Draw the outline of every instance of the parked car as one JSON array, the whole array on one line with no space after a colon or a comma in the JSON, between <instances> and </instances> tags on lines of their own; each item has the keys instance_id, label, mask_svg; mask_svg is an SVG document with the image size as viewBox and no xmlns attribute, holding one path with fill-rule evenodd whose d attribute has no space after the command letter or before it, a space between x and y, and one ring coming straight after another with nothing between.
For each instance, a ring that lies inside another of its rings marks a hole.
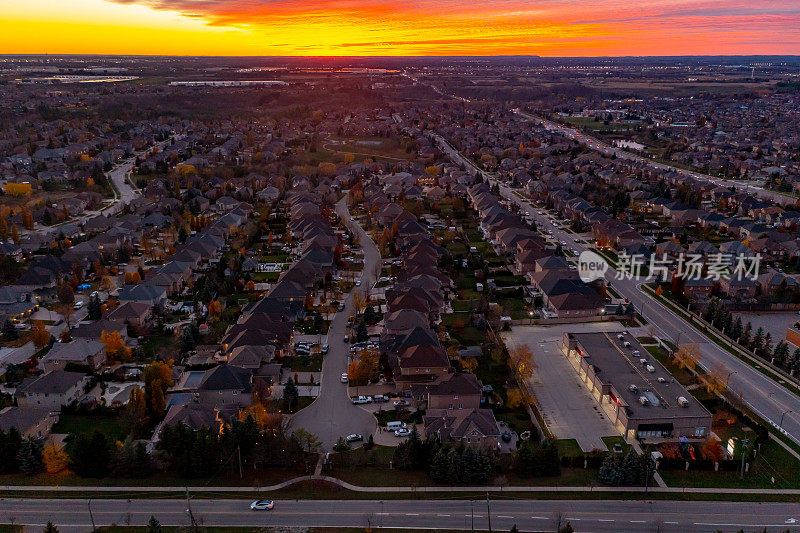
<instances>
[{"instance_id":1,"label":"parked car","mask_svg":"<svg viewBox=\"0 0 800 533\"><path fill-rule=\"evenodd\" d=\"M250 506L251 510L255 511L260 510L272 510L274 506L274 501L270 500L257 500L252 502Z\"/></svg>"},{"instance_id":2,"label":"parked car","mask_svg":"<svg viewBox=\"0 0 800 533\"><path fill-rule=\"evenodd\" d=\"M360 434L350 434L344 439L348 442L352 442L363 441L363 436Z\"/></svg>"},{"instance_id":3,"label":"parked car","mask_svg":"<svg viewBox=\"0 0 800 533\"><path fill-rule=\"evenodd\" d=\"M393 405L395 408L408 406L409 404L409 402L401 399L402 400L396 400L393 404Z\"/></svg>"},{"instance_id":4,"label":"parked car","mask_svg":"<svg viewBox=\"0 0 800 533\"><path fill-rule=\"evenodd\" d=\"M394 431L395 436L399 437L403 437L407 436L411 434L411 430L407 428L402 428Z\"/></svg>"},{"instance_id":5,"label":"parked car","mask_svg":"<svg viewBox=\"0 0 800 533\"><path fill-rule=\"evenodd\" d=\"M78 301L73 305L74 310L81 310L84 305L83 301Z\"/></svg>"},{"instance_id":6,"label":"parked car","mask_svg":"<svg viewBox=\"0 0 800 533\"><path fill-rule=\"evenodd\" d=\"M353 404L365 404L372 403L372 398L368 396L365 396L361 395L363 396L354 397L352 400Z\"/></svg>"},{"instance_id":7,"label":"parked car","mask_svg":"<svg viewBox=\"0 0 800 533\"><path fill-rule=\"evenodd\" d=\"M510 432L506 431L501 434L501 439L505 442L507 443L511 441L514 435Z\"/></svg>"},{"instance_id":8,"label":"parked car","mask_svg":"<svg viewBox=\"0 0 800 533\"><path fill-rule=\"evenodd\" d=\"M348 383L348 374L346 373L342 373L341 376L341 382L344 383Z\"/></svg>"},{"instance_id":9,"label":"parked car","mask_svg":"<svg viewBox=\"0 0 800 533\"><path fill-rule=\"evenodd\" d=\"M385 395L378 394L373 396L373 401L376 402L387 402L389 401L389 397Z\"/></svg>"},{"instance_id":10,"label":"parked car","mask_svg":"<svg viewBox=\"0 0 800 533\"><path fill-rule=\"evenodd\" d=\"M321 353L323 354L327 354L329 351L329 346L328 344L324 344L323 346L322 344Z\"/></svg>"}]
</instances>

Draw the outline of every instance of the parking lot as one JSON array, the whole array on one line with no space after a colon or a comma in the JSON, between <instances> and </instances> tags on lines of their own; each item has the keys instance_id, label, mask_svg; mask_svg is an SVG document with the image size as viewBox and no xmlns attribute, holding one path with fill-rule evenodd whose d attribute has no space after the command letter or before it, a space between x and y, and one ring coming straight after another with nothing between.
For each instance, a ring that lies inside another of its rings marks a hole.
<instances>
[{"instance_id":1,"label":"parking lot","mask_svg":"<svg viewBox=\"0 0 800 533\"><path fill-rule=\"evenodd\" d=\"M576 439L582 450L607 449L601 437L620 435L579 379L576 372L562 352L560 346L563 332L578 333L604 331L617 331L625 329L617 322L604 322L568 324L545 326L515 326L512 331L502 334L508 348L524 343L530 347L538 368L529 382L530 389L536 396L537 405L548 428L559 439Z\"/></svg>"}]
</instances>

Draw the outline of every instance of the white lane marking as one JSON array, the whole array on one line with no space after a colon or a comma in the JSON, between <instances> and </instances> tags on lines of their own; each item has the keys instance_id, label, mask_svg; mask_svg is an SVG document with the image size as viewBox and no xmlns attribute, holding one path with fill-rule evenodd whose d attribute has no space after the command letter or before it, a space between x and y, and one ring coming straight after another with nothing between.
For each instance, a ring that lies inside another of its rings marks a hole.
<instances>
[{"instance_id":1,"label":"white lane marking","mask_svg":"<svg viewBox=\"0 0 800 533\"><path fill-rule=\"evenodd\" d=\"M647 521L641 520L630 520L631 523L644 523Z\"/></svg>"},{"instance_id":2,"label":"white lane marking","mask_svg":"<svg viewBox=\"0 0 800 533\"><path fill-rule=\"evenodd\" d=\"M676 521L666 521L663 523L668 524L678 524L678 522Z\"/></svg>"},{"instance_id":3,"label":"white lane marking","mask_svg":"<svg viewBox=\"0 0 800 533\"><path fill-rule=\"evenodd\" d=\"M502 518L511 519L515 518L513 516L503 515L498 515L498 518Z\"/></svg>"},{"instance_id":4,"label":"white lane marking","mask_svg":"<svg viewBox=\"0 0 800 533\"><path fill-rule=\"evenodd\" d=\"M537 516L532 516L531 519L543 520L547 520L548 519L547 517Z\"/></svg>"},{"instance_id":5,"label":"white lane marking","mask_svg":"<svg viewBox=\"0 0 800 533\"><path fill-rule=\"evenodd\" d=\"M419 513L405 513L406 516L419 516Z\"/></svg>"},{"instance_id":6,"label":"white lane marking","mask_svg":"<svg viewBox=\"0 0 800 533\"><path fill-rule=\"evenodd\" d=\"M616 520L610 519L598 519L598 521L603 522L613 522Z\"/></svg>"},{"instance_id":7,"label":"white lane marking","mask_svg":"<svg viewBox=\"0 0 800 533\"><path fill-rule=\"evenodd\" d=\"M450 515L448 514L437 514L438 517L450 517Z\"/></svg>"}]
</instances>

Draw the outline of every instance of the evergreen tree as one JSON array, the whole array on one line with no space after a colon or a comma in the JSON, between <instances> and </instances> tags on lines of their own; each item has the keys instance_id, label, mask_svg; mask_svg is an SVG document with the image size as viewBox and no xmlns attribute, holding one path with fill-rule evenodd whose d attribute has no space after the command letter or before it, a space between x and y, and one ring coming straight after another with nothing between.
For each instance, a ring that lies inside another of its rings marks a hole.
<instances>
[{"instance_id":1,"label":"evergreen tree","mask_svg":"<svg viewBox=\"0 0 800 533\"><path fill-rule=\"evenodd\" d=\"M447 476L448 483L454 484L461 482L461 455L458 449L451 448L448 453Z\"/></svg>"},{"instance_id":2,"label":"evergreen tree","mask_svg":"<svg viewBox=\"0 0 800 533\"><path fill-rule=\"evenodd\" d=\"M152 470L152 462L149 454L145 446L142 442L138 442L134 448L133 460L132 463L133 477L140 478L140 479L148 477Z\"/></svg>"},{"instance_id":3,"label":"evergreen tree","mask_svg":"<svg viewBox=\"0 0 800 533\"><path fill-rule=\"evenodd\" d=\"M18 473L19 469L19 454L22 443L22 436L16 428L12 427L6 433L0 429L0 474Z\"/></svg>"},{"instance_id":4,"label":"evergreen tree","mask_svg":"<svg viewBox=\"0 0 800 533\"><path fill-rule=\"evenodd\" d=\"M638 457L632 448L631 448L624 458L621 465L623 478L623 484L627 486L634 486L639 485L644 478L643 469Z\"/></svg>"},{"instance_id":5,"label":"evergreen tree","mask_svg":"<svg viewBox=\"0 0 800 533\"><path fill-rule=\"evenodd\" d=\"M753 339L753 344L752 349L756 351L756 353L760 353L763 347L764 341L764 331L762 327L759 327Z\"/></svg>"},{"instance_id":6,"label":"evergreen tree","mask_svg":"<svg viewBox=\"0 0 800 533\"><path fill-rule=\"evenodd\" d=\"M431 462L429 473L432 480L438 483L448 483L449 453L449 451L447 447L441 446Z\"/></svg>"},{"instance_id":7,"label":"evergreen tree","mask_svg":"<svg viewBox=\"0 0 800 533\"><path fill-rule=\"evenodd\" d=\"M13 323L10 319L6 319L3 325L3 329L2 330L4 338L8 341L13 341L19 339L19 334Z\"/></svg>"},{"instance_id":8,"label":"evergreen tree","mask_svg":"<svg viewBox=\"0 0 800 533\"><path fill-rule=\"evenodd\" d=\"M151 515L147 525L146 533L162 533L162 528L160 523L155 517Z\"/></svg>"},{"instance_id":9,"label":"evergreen tree","mask_svg":"<svg viewBox=\"0 0 800 533\"><path fill-rule=\"evenodd\" d=\"M297 402L299 395L298 390L292 378L289 378L286 383L284 387L283 396L283 405L285 410L289 411Z\"/></svg>"},{"instance_id":10,"label":"evergreen tree","mask_svg":"<svg viewBox=\"0 0 800 533\"><path fill-rule=\"evenodd\" d=\"M622 459L619 454L611 454L603 462L598 472L598 478L601 483L611 486L621 486L623 483L625 478L622 466Z\"/></svg>"},{"instance_id":11,"label":"evergreen tree","mask_svg":"<svg viewBox=\"0 0 800 533\"><path fill-rule=\"evenodd\" d=\"M741 336L743 331L743 327L741 317L737 316L733 324L731 331L729 335L733 340L737 341Z\"/></svg>"},{"instance_id":12,"label":"evergreen tree","mask_svg":"<svg viewBox=\"0 0 800 533\"><path fill-rule=\"evenodd\" d=\"M192 350L196 347L196 340L191 328L187 326L183 328L181 338L181 350L184 352L188 352Z\"/></svg>"},{"instance_id":13,"label":"evergreen tree","mask_svg":"<svg viewBox=\"0 0 800 533\"><path fill-rule=\"evenodd\" d=\"M82 477L87 477L100 478L105 477L108 473L111 456L111 452L110 447L104 435L96 430L91 437L83 433L79 435L71 445L68 450L70 457L70 469L78 475Z\"/></svg>"},{"instance_id":14,"label":"evergreen tree","mask_svg":"<svg viewBox=\"0 0 800 533\"><path fill-rule=\"evenodd\" d=\"M90 298L88 306L88 315L87 315L90 320L100 320L102 316L102 305L100 301L98 295Z\"/></svg>"},{"instance_id":15,"label":"evergreen tree","mask_svg":"<svg viewBox=\"0 0 800 533\"><path fill-rule=\"evenodd\" d=\"M762 346L762 357L768 358L772 352L772 339L771 335L768 331L764 338Z\"/></svg>"},{"instance_id":16,"label":"evergreen tree","mask_svg":"<svg viewBox=\"0 0 800 533\"><path fill-rule=\"evenodd\" d=\"M740 345L748 349L751 349L751 335L752 327L749 321L745 326L740 336L738 341Z\"/></svg>"},{"instance_id":17,"label":"evergreen tree","mask_svg":"<svg viewBox=\"0 0 800 533\"><path fill-rule=\"evenodd\" d=\"M59 533L58 529L52 522L48 521L43 531L43 533Z\"/></svg>"},{"instance_id":18,"label":"evergreen tree","mask_svg":"<svg viewBox=\"0 0 800 533\"><path fill-rule=\"evenodd\" d=\"M23 441L18 452L19 468L24 474L31 475L40 472L44 469L44 465L42 455L43 446L41 441L32 438L28 438Z\"/></svg>"}]
</instances>

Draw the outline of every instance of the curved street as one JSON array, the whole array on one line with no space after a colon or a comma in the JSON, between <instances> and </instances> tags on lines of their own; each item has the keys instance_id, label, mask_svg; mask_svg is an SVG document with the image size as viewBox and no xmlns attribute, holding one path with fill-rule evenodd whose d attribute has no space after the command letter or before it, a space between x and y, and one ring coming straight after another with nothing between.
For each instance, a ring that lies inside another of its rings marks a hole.
<instances>
[{"instance_id":1,"label":"curved street","mask_svg":"<svg viewBox=\"0 0 800 533\"><path fill-rule=\"evenodd\" d=\"M347 372L348 364L349 344L343 341L347 326L347 318L355 312L352 300L353 291L344 299L345 309L335 314L329 329L328 337L329 353L324 357L320 385L320 393L314 402L291 417L289 421L289 429L294 430L302 428L318 437L321 442L324 451L331 451L338 438L354 433L362 434L366 440L376 430L376 420L372 414L352 403L347 391L347 384L341 382L341 374ZM374 283L381 264L380 252L371 238L351 216L347 208L346 196L336 204L336 212L359 240L364 254L364 268L361 273L361 286L354 290L367 289Z\"/></svg>"}]
</instances>

